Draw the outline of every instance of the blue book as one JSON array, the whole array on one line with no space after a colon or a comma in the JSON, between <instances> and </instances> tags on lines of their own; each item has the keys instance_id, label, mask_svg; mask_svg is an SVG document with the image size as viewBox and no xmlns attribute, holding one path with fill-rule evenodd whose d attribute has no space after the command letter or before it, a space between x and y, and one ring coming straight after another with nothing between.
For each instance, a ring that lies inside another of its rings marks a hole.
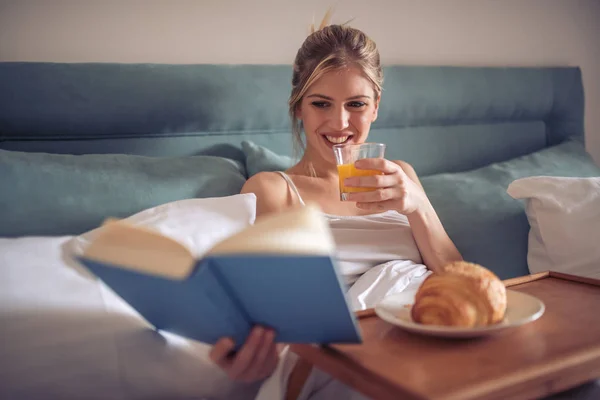
<instances>
[{"instance_id":1,"label":"blue book","mask_svg":"<svg viewBox=\"0 0 600 400\"><path fill-rule=\"evenodd\" d=\"M78 260L136 310L155 328L214 345L220 337L232 337L238 347L243 344L252 327L257 324L274 328L277 342L326 344L331 343L361 343L361 336L355 316L346 297L346 289L333 256L335 246L328 225L317 208L308 206L263 218L255 224L217 244L200 259L196 260L185 246L157 232L122 221L110 221L103 225Z\"/></svg>"}]
</instances>

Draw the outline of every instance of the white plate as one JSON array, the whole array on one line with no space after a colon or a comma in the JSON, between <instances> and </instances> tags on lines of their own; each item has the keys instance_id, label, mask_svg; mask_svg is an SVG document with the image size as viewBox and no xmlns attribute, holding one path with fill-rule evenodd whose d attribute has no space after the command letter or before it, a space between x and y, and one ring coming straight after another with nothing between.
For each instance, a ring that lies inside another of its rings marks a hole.
<instances>
[{"instance_id":1,"label":"white plate","mask_svg":"<svg viewBox=\"0 0 600 400\"><path fill-rule=\"evenodd\" d=\"M399 293L385 297L375 308L376 314L382 319L401 328L411 332L432 336L454 338L471 338L489 335L534 321L541 317L545 311L545 307L542 301L530 295L512 290L507 290L507 308L504 320L496 325L474 328L466 328L426 325L414 322L411 317L411 307L414 301L414 293Z\"/></svg>"}]
</instances>

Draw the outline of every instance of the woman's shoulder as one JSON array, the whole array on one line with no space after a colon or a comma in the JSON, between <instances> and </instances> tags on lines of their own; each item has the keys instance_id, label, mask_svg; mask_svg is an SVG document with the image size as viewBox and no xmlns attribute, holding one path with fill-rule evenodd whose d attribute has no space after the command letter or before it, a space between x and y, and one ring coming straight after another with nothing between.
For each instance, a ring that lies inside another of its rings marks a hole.
<instances>
[{"instance_id":1,"label":"woman's shoulder","mask_svg":"<svg viewBox=\"0 0 600 400\"><path fill-rule=\"evenodd\" d=\"M257 215L265 214L281 210L287 207L288 199L288 185L284 178L277 172L261 172L254 175L247 180L240 193L254 193L257 198Z\"/></svg>"},{"instance_id":2,"label":"woman's shoulder","mask_svg":"<svg viewBox=\"0 0 600 400\"><path fill-rule=\"evenodd\" d=\"M242 193L250 191L258 195L256 192L271 192L274 190L286 188L287 184L284 178L277 172L264 172L260 172L252 176L247 180L242 189Z\"/></svg>"}]
</instances>

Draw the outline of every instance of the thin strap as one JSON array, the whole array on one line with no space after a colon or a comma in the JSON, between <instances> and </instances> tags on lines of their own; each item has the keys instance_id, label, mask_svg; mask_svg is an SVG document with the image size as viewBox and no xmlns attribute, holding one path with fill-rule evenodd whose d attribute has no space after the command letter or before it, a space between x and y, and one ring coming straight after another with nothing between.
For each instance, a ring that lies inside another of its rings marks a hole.
<instances>
[{"instance_id":1,"label":"thin strap","mask_svg":"<svg viewBox=\"0 0 600 400\"><path fill-rule=\"evenodd\" d=\"M290 188L296 195L298 199L302 206L306 206L296 186L291 179L285 172L281 171L275 171L278 173L285 179L288 184Z\"/></svg>"}]
</instances>

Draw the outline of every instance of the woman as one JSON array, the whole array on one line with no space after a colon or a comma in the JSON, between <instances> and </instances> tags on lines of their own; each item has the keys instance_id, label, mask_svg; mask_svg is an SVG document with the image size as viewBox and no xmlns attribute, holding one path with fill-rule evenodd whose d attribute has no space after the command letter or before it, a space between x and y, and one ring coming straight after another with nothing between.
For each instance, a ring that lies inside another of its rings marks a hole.
<instances>
[{"instance_id":1,"label":"woman","mask_svg":"<svg viewBox=\"0 0 600 400\"><path fill-rule=\"evenodd\" d=\"M427 197L413 168L405 162L382 159L364 159L356 162L356 168L382 171L382 175L347 178L346 186L369 187L372 191L351 193L348 201L340 202L337 169L332 146L339 143L355 144L367 141L371 124L376 120L380 101L383 77L379 54L374 42L362 32L347 26L331 25L312 33L299 50L294 63L289 109L296 143L306 143L304 152L299 162L285 172L263 172L249 178L241 193L254 193L257 197L257 218L291 207L302 206L307 200L320 205L328 220L336 243L340 268L350 287L348 294L355 308L371 307L388 293L417 289L429 270L436 271L448 262L462 259L443 227ZM212 349L211 358L234 379L246 382L258 381L272 375L279 361L277 348L274 344L274 331L256 326L236 356L228 356L234 345L230 339L221 339Z\"/></svg>"}]
</instances>

